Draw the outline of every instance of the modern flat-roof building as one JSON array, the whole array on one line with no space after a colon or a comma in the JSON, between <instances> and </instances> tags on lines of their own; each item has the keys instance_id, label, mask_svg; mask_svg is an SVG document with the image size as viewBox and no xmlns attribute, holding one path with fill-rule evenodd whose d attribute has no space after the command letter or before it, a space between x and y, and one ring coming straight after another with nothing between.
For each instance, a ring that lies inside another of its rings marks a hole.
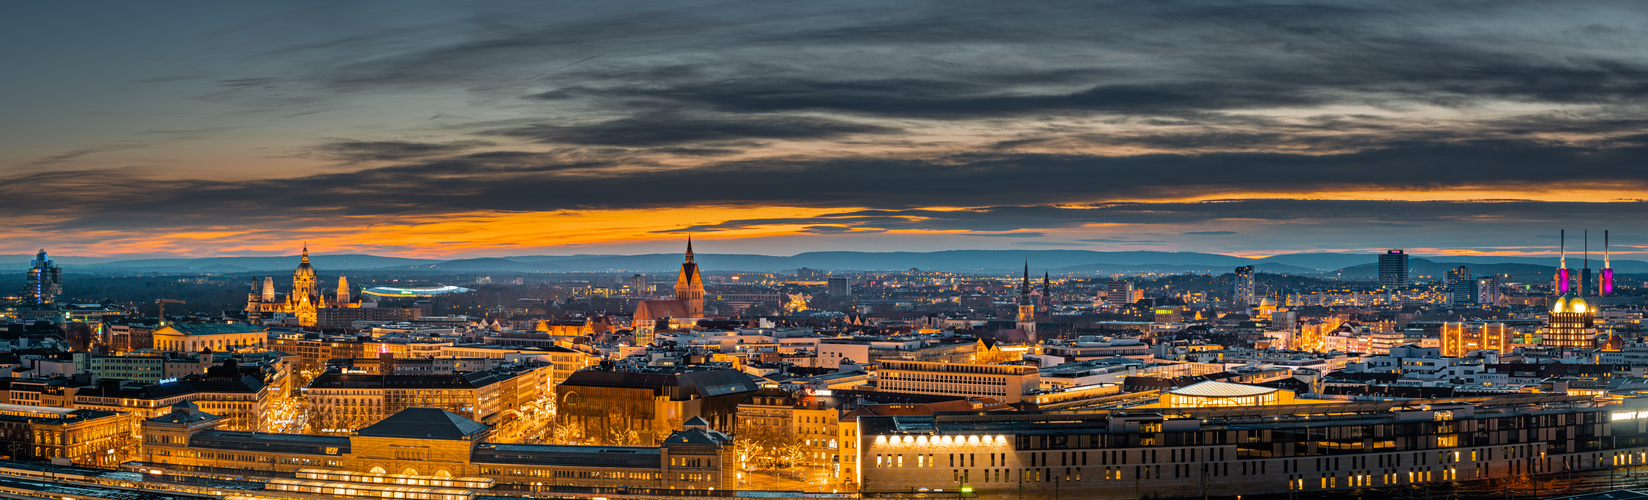
<instances>
[{"instance_id":1,"label":"modern flat-roof building","mask_svg":"<svg viewBox=\"0 0 1648 500\"><path fill-rule=\"evenodd\" d=\"M1542 394L1521 394L1487 398L1319 403L1185 408L1148 408L1082 412L1030 412L982 415L972 412L918 416L866 416L859 419L861 494L908 492L915 488L969 491L978 498L1091 498L1192 497L1236 491L1251 495L1348 491L1362 488L1482 482L1545 473L1602 469L1640 461L1647 448L1643 402L1628 402L1624 409L1584 397ZM1266 397L1262 393L1231 397Z\"/></svg>"},{"instance_id":2,"label":"modern flat-roof building","mask_svg":"<svg viewBox=\"0 0 1648 500\"><path fill-rule=\"evenodd\" d=\"M988 397L1009 404L1021 403L1024 395L1036 391L1040 384L1038 368L1031 366L887 360L882 362L877 371L877 391L971 397Z\"/></svg>"}]
</instances>

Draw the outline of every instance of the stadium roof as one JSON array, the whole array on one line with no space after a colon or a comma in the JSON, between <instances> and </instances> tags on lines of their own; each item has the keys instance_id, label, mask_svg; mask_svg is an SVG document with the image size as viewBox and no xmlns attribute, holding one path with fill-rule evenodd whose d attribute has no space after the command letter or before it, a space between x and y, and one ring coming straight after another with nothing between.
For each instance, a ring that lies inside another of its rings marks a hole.
<instances>
[{"instance_id":1,"label":"stadium roof","mask_svg":"<svg viewBox=\"0 0 1648 500\"><path fill-rule=\"evenodd\" d=\"M364 288L363 293L380 296L429 296L459 294L473 291L472 289L448 285L433 287L393 287L381 286Z\"/></svg>"},{"instance_id":2,"label":"stadium roof","mask_svg":"<svg viewBox=\"0 0 1648 500\"><path fill-rule=\"evenodd\" d=\"M1169 391L1170 394L1185 396L1214 397L1233 397L1256 396L1274 392L1278 389L1267 387L1230 383L1215 381L1205 381Z\"/></svg>"}]
</instances>

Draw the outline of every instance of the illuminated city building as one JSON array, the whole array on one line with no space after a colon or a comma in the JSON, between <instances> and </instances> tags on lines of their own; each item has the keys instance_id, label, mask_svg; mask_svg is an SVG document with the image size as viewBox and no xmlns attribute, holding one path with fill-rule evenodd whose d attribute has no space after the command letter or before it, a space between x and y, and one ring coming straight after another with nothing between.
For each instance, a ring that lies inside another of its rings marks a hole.
<instances>
[{"instance_id":1,"label":"illuminated city building","mask_svg":"<svg viewBox=\"0 0 1648 500\"><path fill-rule=\"evenodd\" d=\"M1254 319L1267 321L1272 320L1278 310L1277 302L1272 298L1268 296L1258 302Z\"/></svg>"},{"instance_id":2,"label":"illuminated city building","mask_svg":"<svg viewBox=\"0 0 1648 500\"><path fill-rule=\"evenodd\" d=\"M1508 395L1472 404L1443 400L1383 401L1323 401L1308 405L1187 407L1138 410L1023 412L983 417L975 413L859 417L860 492L866 496L925 488L991 499L1064 497L1104 499L1189 498L1233 492L1252 495L1355 490L1360 488L1484 482L1532 474L1603 469L1626 463L1640 463L1644 448L1642 420L1636 412L1598 406L1588 396Z\"/></svg>"},{"instance_id":3,"label":"illuminated city building","mask_svg":"<svg viewBox=\"0 0 1648 500\"><path fill-rule=\"evenodd\" d=\"M1017 302L1016 328L1022 331L1027 339L1033 342L1037 340L1036 330L1037 316L1037 307L1031 296L1031 288L1028 272L1028 263L1026 262L1022 281Z\"/></svg>"},{"instance_id":4,"label":"illuminated city building","mask_svg":"<svg viewBox=\"0 0 1648 500\"><path fill-rule=\"evenodd\" d=\"M255 323L270 319L278 315L291 315L300 326L313 327L320 324L320 310L324 308L360 308L362 303L352 299L346 278L340 277L335 295L329 296L321 292L315 268L311 265L306 245L302 251L300 262L293 274L293 283L291 291L283 297L276 294L272 277L265 277L260 281L254 279L254 286L262 285L248 295L246 310L249 320ZM350 314L329 319L334 324L354 319Z\"/></svg>"},{"instance_id":5,"label":"illuminated city building","mask_svg":"<svg viewBox=\"0 0 1648 500\"><path fill-rule=\"evenodd\" d=\"M1499 276L1489 276L1477 279L1477 299L1478 303L1491 306L1496 306L1501 305L1502 299L1502 294L1500 288L1501 283Z\"/></svg>"},{"instance_id":6,"label":"illuminated city building","mask_svg":"<svg viewBox=\"0 0 1648 500\"><path fill-rule=\"evenodd\" d=\"M727 490L735 487L731 438L708 428L702 419L689 419L680 430L670 433L658 447L632 447L517 444L489 442L491 427L456 414L436 408L408 408L347 436L328 436L227 431L218 429L219 417L182 404L165 415L143 421L144 447L144 467L230 474L247 470L296 473L299 480L281 479L270 481L270 489L304 493L321 493L312 488L360 488L364 484L444 488L469 495L500 485L591 486L668 489Z\"/></svg>"},{"instance_id":7,"label":"illuminated city building","mask_svg":"<svg viewBox=\"0 0 1648 500\"><path fill-rule=\"evenodd\" d=\"M826 283L826 293L832 297L838 299L851 298L851 282L850 278L844 276L828 277Z\"/></svg>"},{"instance_id":8,"label":"illuminated city building","mask_svg":"<svg viewBox=\"0 0 1648 500\"><path fill-rule=\"evenodd\" d=\"M160 326L157 319L123 318L105 318L102 329L104 335L103 344L110 351L117 354L146 349L154 348L153 334Z\"/></svg>"},{"instance_id":9,"label":"illuminated city building","mask_svg":"<svg viewBox=\"0 0 1648 500\"><path fill-rule=\"evenodd\" d=\"M1040 316L1044 319L1048 318L1054 307L1054 300L1051 288L1050 273L1045 271L1038 302L1038 309Z\"/></svg>"},{"instance_id":10,"label":"illuminated city building","mask_svg":"<svg viewBox=\"0 0 1648 500\"><path fill-rule=\"evenodd\" d=\"M1462 357L1473 351L1487 350L1503 353L1510 353L1513 340L1518 334L1517 330L1507 328L1503 322L1486 323L1480 322L1471 323L1443 323L1441 327L1441 355L1449 357Z\"/></svg>"},{"instance_id":11,"label":"illuminated city building","mask_svg":"<svg viewBox=\"0 0 1648 500\"><path fill-rule=\"evenodd\" d=\"M648 300L640 301L633 315L633 325L637 343L641 345L651 344L658 320L669 318L681 319L700 318L704 317L704 286L699 268L695 262L691 241L689 236L684 261L676 279L674 300Z\"/></svg>"},{"instance_id":12,"label":"illuminated city building","mask_svg":"<svg viewBox=\"0 0 1648 500\"><path fill-rule=\"evenodd\" d=\"M1136 338L1121 338L1090 336L1082 336L1075 339L1059 339L1051 340L1040 345L1041 355L1061 357L1065 363L1078 362L1116 357L1145 359L1154 357L1150 350L1150 345Z\"/></svg>"},{"instance_id":13,"label":"illuminated city building","mask_svg":"<svg viewBox=\"0 0 1648 500\"><path fill-rule=\"evenodd\" d=\"M738 406L736 435L745 454L739 458L745 467L774 468L809 467L820 472L832 482L839 482L851 472L850 464L843 464L840 423L847 406L856 399L808 392L797 394L775 388L766 388L752 394Z\"/></svg>"},{"instance_id":14,"label":"illuminated city building","mask_svg":"<svg viewBox=\"0 0 1648 500\"><path fill-rule=\"evenodd\" d=\"M23 296L27 305L38 308L49 308L56 305L56 298L62 291L62 269L49 258L45 250L41 248L32 262L27 274L27 281Z\"/></svg>"},{"instance_id":15,"label":"illuminated city building","mask_svg":"<svg viewBox=\"0 0 1648 500\"><path fill-rule=\"evenodd\" d=\"M1240 266L1235 269L1233 276L1233 288L1232 305L1239 308L1251 306L1255 304L1256 295L1253 266Z\"/></svg>"},{"instance_id":16,"label":"illuminated city building","mask_svg":"<svg viewBox=\"0 0 1648 500\"><path fill-rule=\"evenodd\" d=\"M334 359L348 359L380 357L386 355L396 358L449 357L458 355L444 350L452 346L453 342L449 340L418 340L399 342L366 339L354 336L327 337L318 335L282 334L269 340L269 348L297 356L297 370L318 373L326 367L327 361Z\"/></svg>"},{"instance_id":17,"label":"illuminated city building","mask_svg":"<svg viewBox=\"0 0 1648 500\"><path fill-rule=\"evenodd\" d=\"M265 328L239 323L223 323L221 324L169 324L152 333L154 349L165 352L194 353L207 350L216 351L231 351L244 348L263 347L269 344L268 333Z\"/></svg>"},{"instance_id":18,"label":"illuminated city building","mask_svg":"<svg viewBox=\"0 0 1648 500\"><path fill-rule=\"evenodd\" d=\"M1157 404L1142 406L1141 408L1155 407L1178 408L1234 407L1246 407L1295 404L1303 402L1295 400L1293 392L1269 387L1208 380L1167 391L1161 395Z\"/></svg>"},{"instance_id":19,"label":"illuminated city building","mask_svg":"<svg viewBox=\"0 0 1648 500\"><path fill-rule=\"evenodd\" d=\"M355 328L357 322L383 323L394 323L414 321L424 316L422 308L412 307L324 307L316 310L316 327L337 329L350 328Z\"/></svg>"},{"instance_id":20,"label":"illuminated city building","mask_svg":"<svg viewBox=\"0 0 1648 500\"><path fill-rule=\"evenodd\" d=\"M571 429L576 439L583 442L623 446L652 446L693 417L703 418L713 430L728 433L734 432L737 407L748 394L759 389L754 380L740 371L712 365L698 365L627 370L587 369L573 373L555 388L558 424Z\"/></svg>"},{"instance_id":21,"label":"illuminated city building","mask_svg":"<svg viewBox=\"0 0 1648 500\"><path fill-rule=\"evenodd\" d=\"M1598 333L1594 326L1595 311L1586 301L1572 290L1557 299L1550 311L1549 320L1545 328L1541 330L1541 346L1564 348L1596 348L1595 338Z\"/></svg>"},{"instance_id":22,"label":"illuminated city building","mask_svg":"<svg viewBox=\"0 0 1648 500\"><path fill-rule=\"evenodd\" d=\"M0 404L0 453L15 460L30 460L67 459L71 464L113 468L129 458L136 444L132 438L135 421L129 414L106 411L4 404Z\"/></svg>"},{"instance_id":23,"label":"illuminated city building","mask_svg":"<svg viewBox=\"0 0 1648 500\"><path fill-rule=\"evenodd\" d=\"M341 434L379 423L383 419L409 408L438 408L494 426L505 418L508 410L524 408L552 394L549 384L551 365L532 362L516 363L487 370L434 374L350 373L357 370L332 369L315 378L302 390L309 403L309 420L313 429L320 433Z\"/></svg>"},{"instance_id":24,"label":"illuminated city building","mask_svg":"<svg viewBox=\"0 0 1648 500\"><path fill-rule=\"evenodd\" d=\"M1118 280L1114 280L1107 283L1106 288L1105 300L1111 307L1119 307L1136 302L1135 285L1131 281Z\"/></svg>"},{"instance_id":25,"label":"illuminated city building","mask_svg":"<svg viewBox=\"0 0 1648 500\"><path fill-rule=\"evenodd\" d=\"M263 429L270 400L275 396L261 380L254 376L231 377L212 377L193 375L174 380L167 379L155 384L132 385L120 384L115 381L105 381L96 385L76 387L41 384L40 393L32 394L46 406L59 406L130 414L137 418L147 418L164 414L174 405L186 402L192 403L222 416L221 426L226 429L250 431ZM13 382L11 386L15 403L19 392L27 385Z\"/></svg>"},{"instance_id":26,"label":"illuminated city building","mask_svg":"<svg viewBox=\"0 0 1648 500\"><path fill-rule=\"evenodd\" d=\"M1445 283L1449 294L1449 304L1456 307L1477 304L1477 284L1467 266L1460 266L1454 269L1447 271Z\"/></svg>"},{"instance_id":27,"label":"illuminated city building","mask_svg":"<svg viewBox=\"0 0 1648 500\"><path fill-rule=\"evenodd\" d=\"M1378 265L1378 282L1382 289L1393 290L1409 285L1409 257L1400 248L1379 254Z\"/></svg>"},{"instance_id":28,"label":"illuminated city building","mask_svg":"<svg viewBox=\"0 0 1648 500\"><path fill-rule=\"evenodd\" d=\"M1039 371L1034 366L886 360L882 362L877 371L876 391L967 397L989 397L1008 404L1016 404L1022 401L1025 395L1035 392L1040 386Z\"/></svg>"}]
</instances>

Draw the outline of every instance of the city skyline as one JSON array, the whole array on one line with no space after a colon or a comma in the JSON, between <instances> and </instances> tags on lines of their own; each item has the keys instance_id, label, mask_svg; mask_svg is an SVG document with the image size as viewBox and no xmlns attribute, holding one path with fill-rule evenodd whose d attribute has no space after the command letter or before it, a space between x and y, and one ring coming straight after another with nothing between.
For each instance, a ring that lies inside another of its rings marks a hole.
<instances>
[{"instance_id":1,"label":"city skyline","mask_svg":"<svg viewBox=\"0 0 1648 500\"><path fill-rule=\"evenodd\" d=\"M0 90L15 98L0 122L0 178L13 187L0 205L13 216L0 253L28 254L43 246L63 255L206 256L282 254L297 239L348 253L447 258L534 254L670 252L685 233L739 252L784 255L810 250L1057 249L1194 251L1249 256L1324 251L1369 252L1405 247L1415 254L1555 255L1557 229L1613 228L1620 258L1644 258L1648 239L1632 234L1644 223L1648 126L1640 118L1644 8L1620 1L1559 8L1536 2L1395 6L1384 3L1070 3L1028 9L992 3L768 5L710 2L666 4L329 4L13 4L0 22L9 75Z\"/></svg>"}]
</instances>

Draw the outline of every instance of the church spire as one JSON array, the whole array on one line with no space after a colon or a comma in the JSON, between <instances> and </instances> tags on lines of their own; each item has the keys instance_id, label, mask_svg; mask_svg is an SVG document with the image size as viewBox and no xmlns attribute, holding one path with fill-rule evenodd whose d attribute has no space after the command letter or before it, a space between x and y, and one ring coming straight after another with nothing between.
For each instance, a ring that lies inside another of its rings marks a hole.
<instances>
[{"instance_id":1,"label":"church spire","mask_svg":"<svg viewBox=\"0 0 1648 500\"><path fill-rule=\"evenodd\" d=\"M687 246L685 256L685 263L694 263L694 254L692 248L692 244L691 237L692 236L688 235L687 240Z\"/></svg>"},{"instance_id":2,"label":"church spire","mask_svg":"<svg viewBox=\"0 0 1648 500\"><path fill-rule=\"evenodd\" d=\"M1020 303L1027 303L1031 291L1028 270L1028 262L1026 260L1022 277L1022 281L1020 289Z\"/></svg>"},{"instance_id":3,"label":"church spire","mask_svg":"<svg viewBox=\"0 0 1648 500\"><path fill-rule=\"evenodd\" d=\"M1021 288L1022 293L1027 294L1029 293L1029 289L1030 284L1028 276L1028 264L1026 259L1024 267L1022 287Z\"/></svg>"},{"instance_id":4,"label":"church spire","mask_svg":"<svg viewBox=\"0 0 1648 500\"><path fill-rule=\"evenodd\" d=\"M309 263L309 258L306 241L303 246L301 259L301 263Z\"/></svg>"}]
</instances>

